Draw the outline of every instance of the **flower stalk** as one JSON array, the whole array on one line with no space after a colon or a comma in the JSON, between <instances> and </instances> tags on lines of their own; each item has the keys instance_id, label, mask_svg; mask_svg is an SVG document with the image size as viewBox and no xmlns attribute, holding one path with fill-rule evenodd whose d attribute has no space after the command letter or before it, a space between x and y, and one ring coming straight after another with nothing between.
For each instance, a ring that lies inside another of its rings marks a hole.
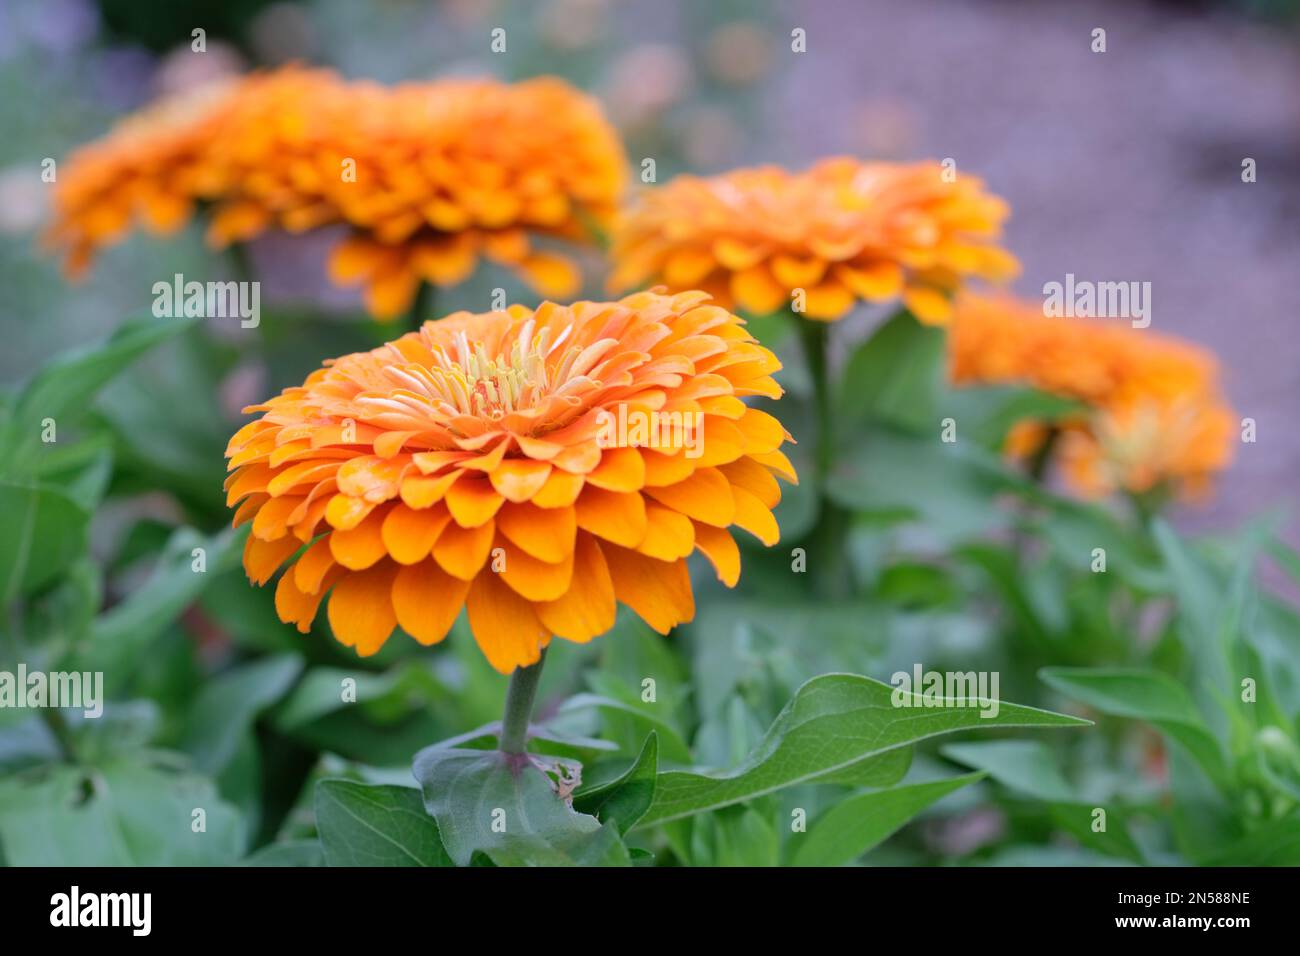
<instances>
[{"instance_id":1,"label":"flower stalk","mask_svg":"<svg viewBox=\"0 0 1300 956\"><path fill-rule=\"evenodd\" d=\"M525 753L529 726L546 653L544 648L536 664L516 668L511 675L506 697L505 708L499 744L500 750L506 754L519 755Z\"/></svg>"},{"instance_id":2,"label":"flower stalk","mask_svg":"<svg viewBox=\"0 0 1300 956\"><path fill-rule=\"evenodd\" d=\"M433 309L435 298L435 290L433 285L427 281L421 281L418 286L409 312L407 316L406 324L409 330L418 331L424 323L426 317Z\"/></svg>"},{"instance_id":3,"label":"flower stalk","mask_svg":"<svg viewBox=\"0 0 1300 956\"><path fill-rule=\"evenodd\" d=\"M851 516L827 495L827 485L834 458L834 423L828 356L830 323L808 320L796 314L801 334L804 356L813 387L815 418L818 426L815 441L815 472L819 501L819 516L809 538L817 566L814 576L817 590L822 597L839 598L848 596L852 589L848 565L847 534Z\"/></svg>"}]
</instances>

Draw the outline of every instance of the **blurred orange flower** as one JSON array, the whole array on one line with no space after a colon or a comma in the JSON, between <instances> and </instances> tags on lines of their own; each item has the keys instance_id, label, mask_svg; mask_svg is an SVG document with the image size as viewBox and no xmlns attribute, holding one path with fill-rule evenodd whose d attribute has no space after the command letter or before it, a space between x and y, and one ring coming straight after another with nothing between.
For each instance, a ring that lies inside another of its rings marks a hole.
<instances>
[{"instance_id":1,"label":"blurred orange flower","mask_svg":"<svg viewBox=\"0 0 1300 956\"><path fill-rule=\"evenodd\" d=\"M1211 477L1230 463L1236 418L1220 391L1218 363L1211 353L1176 338L1105 321L1043 317L1041 307L1006 296L991 297L968 294L959 297L949 334L950 377L955 384L1022 384L1085 403L1089 410L1059 422L1023 421L1008 434L1007 452L1021 459L1035 454L1054 431L1056 444L1050 451L1073 488L1088 496L1101 496L1119 489L1142 493L1167 482L1188 497L1208 491Z\"/></svg>"},{"instance_id":2,"label":"blurred orange flower","mask_svg":"<svg viewBox=\"0 0 1300 956\"><path fill-rule=\"evenodd\" d=\"M109 136L76 152L59 177L50 242L67 253L70 273L81 273L97 250L123 237L137 221L159 233L178 229L190 219L200 201L212 204L207 240L218 249L277 227L295 233L341 222L354 228L330 257L329 274L338 284L364 283L367 307L378 319L392 318L410 307L421 280L444 286L460 282L485 258L505 264L545 296L571 296L581 283L576 265L564 256L535 248L538 236L579 243L589 241L592 228L608 228L624 186L625 160L620 143L594 101L558 79L540 78L516 84L456 79L386 88L372 83L349 83L326 71L290 67L244 78L161 104L123 123Z\"/></svg>"},{"instance_id":3,"label":"blurred orange flower","mask_svg":"<svg viewBox=\"0 0 1300 956\"><path fill-rule=\"evenodd\" d=\"M397 625L426 645L442 640L465 605L470 627L489 662L503 673L536 661L553 636L584 643L610 629L620 600L661 633L694 616L694 602L685 558L698 548L729 587L739 579L739 550L728 529L735 524L770 546L779 536L772 510L781 497L774 474L794 482L795 474L781 447L789 437L776 418L741 401L752 394L778 398L777 359L746 332L742 321L695 291L668 296L646 291L612 303L543 304L536 310L448 315L371 352L343 356L254 410L264 413L231 438L228 495L238 525L252 521L243 564L258 585L305 547L279 580L275 601L280 617L306 633L328 591L328 617L337 640L365 655L376 653ZM681 425L676 431L623 427L656 420Z\"/></svg>"},{"instance_id":4,"label":"blurred orange flower","mask_svg":"<svg viewBox=\"0 0 1300 956\"><path fill-rule=\"evenodd\" d=\"M964 174L948 182L941 164L930 162L904 165L831 157L798 174L773 166L737 170L709 179L686 175L643 193L621 220L614 237L612 288L620 290L660 281L672 288L703 288L722 303L760 316L790 305L796 289L804 290L804 315L819 320L839 319L860 300L878 302L899 299L925 324L944 324L950 313L950 296L966 278L1004 281L1019 271L1015 258L995 244L1008 211L1005 202L985 191L981 180Z\"/></svg>"}]
</instances>

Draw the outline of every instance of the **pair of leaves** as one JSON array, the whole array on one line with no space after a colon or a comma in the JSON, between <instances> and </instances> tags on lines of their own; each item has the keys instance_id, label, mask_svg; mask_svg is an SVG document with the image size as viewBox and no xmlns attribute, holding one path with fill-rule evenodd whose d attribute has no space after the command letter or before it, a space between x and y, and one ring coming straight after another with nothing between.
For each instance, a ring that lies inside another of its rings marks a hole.
<instances>
[{"instance_id":1,"label":"pair of leaves","mask_svg":"<svg viewBox=\"0 0 1300 956\"><path fill-rule=\"evenodd\" d=\"M649 806L654 794L657 766L657 738L651 733L633 765L616 779L575 794L572 808L553 790L549 777L531 762L509 757L495 750L469 750L441 745L427 749L417 756L414 770L423 790L397 786L374 786L343 780L323 780L316 789L316 818L324 860L329 866L447 866L486 863L501 866L528 865L628 865L629 855L620 838ZM248 862L263 865L291 865L311 851L304 847L285 847L274 855L266 853Z\"/></svg>"}]
</instances>

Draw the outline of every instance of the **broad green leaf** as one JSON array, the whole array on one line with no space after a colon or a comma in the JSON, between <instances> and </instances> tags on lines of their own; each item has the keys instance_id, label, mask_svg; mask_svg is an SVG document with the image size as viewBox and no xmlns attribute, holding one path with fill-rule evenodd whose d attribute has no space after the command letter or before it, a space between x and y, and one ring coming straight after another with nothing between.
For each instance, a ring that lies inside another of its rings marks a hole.
<instances>
[{"instance_id":1,"label":"broad green leaf","mask_svg":"<svg viewBox=\"0 0 1300 956\"><path fill-rule=\"evenodd\" d=\"M1222 785L1227 777L1221 746L1203 722L1185 688L1167 675L1151 671L1118 669L1044 668L1039 676L1054 689L1110 715L1147 721L1185 748L1213 781Z\"/></svg>"},{"instance_id":2,"label":"broad green leaf","mask_svg":"<svg viewBox=\"0 0 1300 956\"><path fill-rule=\"evenodd\" d=\"M594 816L604 824L612 824L624 835L644 814L652 803L656 787L658 746L656 734L652 731L647 738L638 757L624 774L609 782L575 793L573 802L575 810Z\"/></svg>"},{"instance_id":3,"label":"broad green leaf","mask_svg":"<svg viewBox=\"0 0 1300 956\"><path fill-rule=\"evenodd\" d=\"M637 826L646 826L749 800L791 786L823 780L930 737L965 729L990 729L1014 726L1082 726L1088 721L1001 701L995 717L980 716L993 711L981 707L988 702L972 701L961 707L955 700L943 700L943 706L924 707L921 694L906 694L884 683L857 675L827 674L806 682L782 711L757 748L740 765L728 771L708 773L672 771L661 774L654 804ZM895 706L892 701L895 694L909 706Z\"/></svg>"},{"instance_id":4,"label":"broad green leaf","mask_svg":"<svg viewBox=\"0 0 1300 956\"><path fill-rule=\"evenodd\" d=\"M939 422L935 421L930 434L905 434L885 429L875 429L842 446L827 480L826 492L836 503L876 520L924 521L929 532L948 541L970 538L1006 521L1005 515L991 505L998 487L989 473L997 467L977 460L983 451L941 441Z\"/></svg>"},{"instance_id":5,"label":"broad green leaf","mask_svg":"<svg viewBox=\"0 0 1300 956\"><path fill-rule=\"evenodd\" d=\"M770 816L751 806L732 806L693 820L690 837L690 861L694 866L728 867L773 867L780 864L781 840Z\"/></svg>"},{"instance_id":6,"label":"broad green leaf","mask_svg":"<svg viewBox=\"0 0 1300 956\"><path fill-rule=\"evenodd\" d=\"M194 319L150 319L125 323L104 345L65 353L42 368L20 393L12 405L8 418L0 427L0 473L20 474L30 470L42 449L42 421L52 418L60 429L83 415L98 390L148 350L194 324Z\"/></svg>"},{"instance_id":7,"label":"broad green leaf","mask_svg":"<svg viewBox=\"0 0 1300 956\"><path fill-rule=\"evenodd\" d=\"M483 853L497 865L629 865L628 855L614 826L603 826L597 818L575 811L555 790L550 776L537 766L538 756L511 756L498 751L475 751L435 745L416 754L413 771L423 791L425 808L435 820L449 856L459 866L469 865L476 853Z\"/></svg>"},{"instance_id":8,"label":"broad green leaf","mask_svg":"<svg viewBox=\"0 0 1300 956\"><path fill-rule=\"evenodd\" d=\"M791 838L796 848L791 862L797 866L837 866L853 861L889 837L919 813L947 795L984 777L984 773L974 773L948 779L903 785L853 796L837 804L817 819L806 834L796 834Z\"/></svg>"},{"instance_id":9,"label":"broad green leaf","mask_svg":"<svg viewBox=\"0 0 1300 956\"><path fill-rule=\"evenodd\" d=\"M240 862L244 866L267 867L318 867L326 865L322 845L318 839L302 839L281 841L261 848Z\"/></svg>"},{"instance_id":10,"label":"broad green leaf","mask_svg":"<svg viewBox=\"0 0 1300 956\"><path fill-rule=\"evenodd\" d=\"M690 749L672 726L655 711L653 705L641 706L597 694L583 693L566 699L555 716L559 717L592 708L606 712L626 715L632 718L646 730L653 731L661 738L664 759L681 762L690 762Z\"/></svg>"},{"instance_id":11,"label":"broad green leaf","mask_svg":"<svg viewBox=\"0 0 1300 956\"><path fill-rule=\"evenodd\" d=\"M41 484L58 487L87 511L93 511L100 503L112 478L113 458L108 436L97 434L80 440L74 445L57 453L48 453L42 456L42 467L38 473Z\"/></svg>"},{"instance_id":12,"label":"broad green leaf","mask_svg":"<svg viewBox=\"0 0 1300 956\"><path fill-rule=\"evenodd\" d=\"M444 867L452 865L441 841L437 824L425 811L419 792L413 788L393 786L372 786L345 780L327 779L317 783L315 795L315 815L325 861L330 866L413 866Z\"/></svg>"},{"instance_id":13,"label":"broad green leaf","mask_svg":"<svg viewBox=\"0 0 1300 956\"><path fill-rule=\"evenodd\" d=\"M355 704L363 704L393 692L405 679L405 668L399 666L383 673L375 673L354 669L318 667L308 672L274 715L275 726L287 732L300 728L330 713L354 705L344 700L344 682L350 680L356 682L350 688L355 691Z\"/></svg>"},{"instance_id":14,"label":"broad green leaf","mask_svg":"<svg viewBox=\"0 0 1300 956\"><path fill-rule=\"evenodd\" d=\"M242 829L237 812L219 798L210 780L125 760L90 769L60 764L0 781L0 845L10 866L179 866L224 865L234 862L242 851ZM195 831L201 818L204 828Z\"/></svg>"},{"instance_id":15,"label":"broad green leaf","mask_svg":"<svg viewBox=\"0 0 1300 956\"><path fill-rule=\"evenodd\" d=\"M996 740L992 741L969 741L945 745L940 751L943 756L969 767L985 772L999 783L1039 800L1048 802L1076 800L1077 794L1067 782L1057 766L1050 749L1040 741L1016 740Z\"/></svg>"},{"instance_id":16,"label":"broad green leaf","mask_svg":"<svg viewBox=\"0 0 1300 956\"><path fill-rule=\"evenodd\" d=\"M207 682L189 711L180 747L192 756L197 768L214 776L219 775L231 761L258 714L283 697L302 669L302 659L295 655L279 655L239 666Z\"/></svg>"},{"instance_id":17,"label":"broad green leaf","mask_svg":"<svg viewBox=\"0 0 1300 956\"><path fill-rule=\"evenodd\" d=\"M223 452L235 425L227 421L218 403L192 401L194 395L217 395L239 354L227 344L217 342L203 330L194 329L168 345L160 360L150 362L133 374L120 377L105 389L96 406L115 436L120 461L118 467L124 478L166 490L196 511L221 513L224 509L224 493L220 483L212 480L213 467L223 468Z\"/></svg>"},{"instance_id":18,"label":"broad green leaf","mask_svg":"<svg viewBox=\"0 0 1300 956\"><path fill-rule=\"evenodd\" d=\"M836 407L838 425L845 430L858 428L869 419L918 431L938 427L935 400L943 378L944 335L941 329L921 325L907 312L899 312L880 327L852 353L840 378Z\"/></svg>"},{"instance_id":19,"label":"broad green leaf","mask_svg":"<svg viewBox=\"0 0 1300 956\"><path fill-rule=\"evenodd\" d=\"M19 595L33 591L53 581L85 552L90 513L67 493L55 487L0 480L0 586L0 604L6 607Z\"/></svg>"},{"instance_id":20,"label":"broad green leaf","mask_svg":"<svg viewBox=\"0 0 1300 956\"><path fill-rule=\"evenodd\" d=\"M104 613L93 623L89 640L78 652L74 669L105 672L105 684L110 693L124 684L134 669L129 663L139 659L151 644L193 601L210 578L238 565L246 530L226 530L213 537L205 537L188 528L181 528L174 533L159 558L152 577L120 603ZM204 549L205 572L195 571L195 548Z\"/></svg>"}]
</instances>

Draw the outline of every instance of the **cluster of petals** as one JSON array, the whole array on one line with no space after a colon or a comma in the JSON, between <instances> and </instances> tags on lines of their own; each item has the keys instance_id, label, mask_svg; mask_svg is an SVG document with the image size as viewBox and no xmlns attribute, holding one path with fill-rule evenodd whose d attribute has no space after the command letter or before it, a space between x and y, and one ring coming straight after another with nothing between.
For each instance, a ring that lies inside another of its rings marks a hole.
<instances>
[{"instance_id":1,"label":"cluster of petals","mask_svg":"<svg viewBox=\"0 0 1300 956\"><path fill-rule=\"evenodd\" d=\"M1070 484L1081 493L1095 498L1122 489L1140 494L1163 484L1192 497L1204 493L1215 474L1230 464L1237 419L1221 392L1218 363L1212 354L1186 341L1112 320L1044 317L1040 306L1005 296L967 295L960 297L949 331L950 377L958 385L1021 384L1080 402L1086 411L1052 423L1028 419L1017 424L1008 437L1008 451L1016 457L1032 456L1055 431L1052 453Z\"/></svg>"},{"instance_id":2,"label":"cluster of petals","mask_svg":"<svg viewBox=\"0 0 1300 956\"><path fill-rule=\"evenodd\" d=\"M368 309L378 318L392 318L410 307L421 282L450 286L465 279L484 258L502 264L546 297L570 297L581 284L573 259L551 248L587 242L593 228L607 228L624 188L625 160L620 141L594 100L558 79L542 78L511 84L490 80L452 79L387 87L369 82L349 82L326 70L288 67L219 83L167 100L127 119L103 139L80 148L59 173L49 243L66 253L70 273L83 273L100 248L119 240L137 225L164 236L186 225L201 207L209 213L207 235L214 248L245 241L273 228L298 233L335 224L352 227L331 255L328 272L338 284L362 284Z\"/></svg>"},{"instance_id":3,"label":"cluster of petals","mask_svg":"<svg viewBox=\"0 0 1300 956\"><path fill-rule=\"evenodd\" d=\"M462 610L488 662L504 673L534 662L554 636L583 643L609 630L621 602L661 633L693 617L694 601L686 558L698 549L729 587L739 579L740 557L733 525L771 545L779 534L772 511L781 497L776 475L793 482L795 474L781 447L790 438L776 418L745 401L752 396L779 397L776 357L753 339L739 319L698 292L667 295L645 291L616 302L541 306L480 314L456 313L369 352L340 357L252 411L262 413L230 440L227 490L236 525L252 522L243 562L252 581L262 585L288 561L275 592L278 615L306 633L328 594L328 618L336 639L365 656L377 652L397 626L424 644L442 640ZM667 429L640 433L610 425L633 420L696 424L696 432Z\"/></svg>"},{"instance_id":4,"label":"cluster of petals","mask_svg":"<svg viewBox=\"0 0 1300 956\"><path fill-rule=\"evenodd\" d=\"M741 169L710 178L685 175L640 194L620 221L613 246L615 266L610 285L617 290L659 281L671 288L699 288L710 292L720 304L760 316L791 307L813 319L828 321L841 318L859 302L902 301L923 323L944 324L950 315L952 294L969 278L1003 282L1019 271L1016 259L996 244L1009 209L1003 200L987 192L978 177L954 174L940 163L897 164L838 157L824 160L798 174L773 166Z\"/></svg>"}]
</instances>

